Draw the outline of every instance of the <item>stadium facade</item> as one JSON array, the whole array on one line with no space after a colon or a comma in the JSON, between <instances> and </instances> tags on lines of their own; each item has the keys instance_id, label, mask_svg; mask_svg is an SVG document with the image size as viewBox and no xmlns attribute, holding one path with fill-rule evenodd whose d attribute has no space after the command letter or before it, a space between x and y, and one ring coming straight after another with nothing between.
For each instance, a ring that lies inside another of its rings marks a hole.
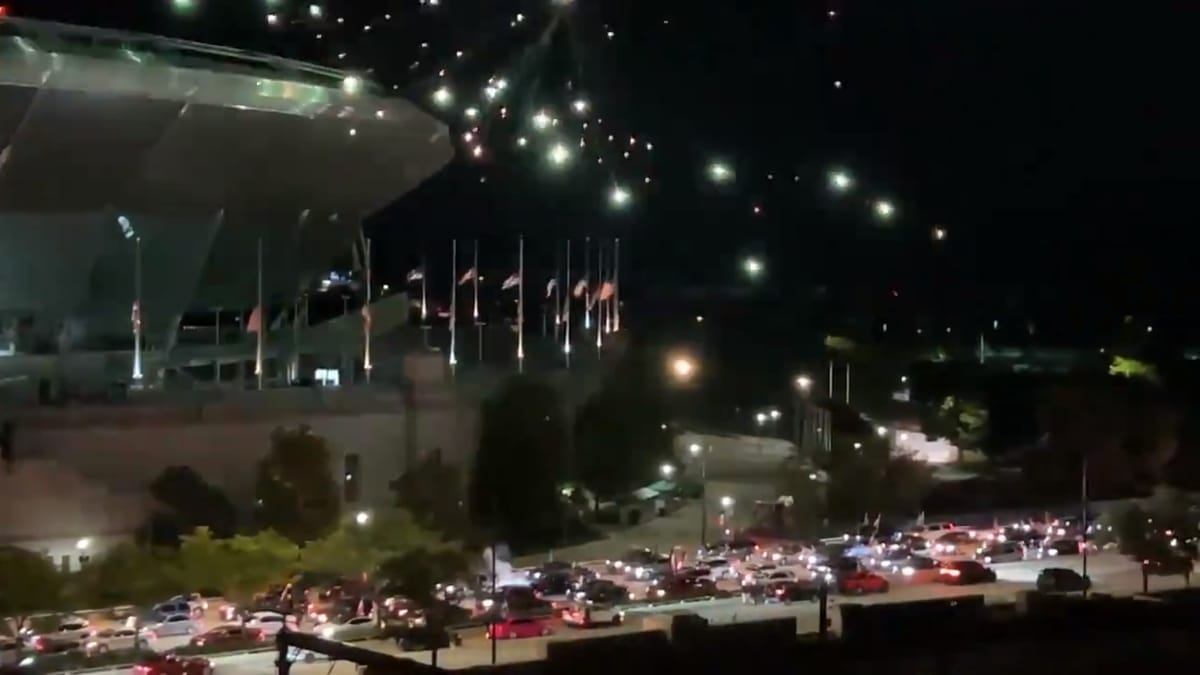
<instances>
[{"instance_id":1,"label":"stadium facade","mask_svg":"<svg viewBox=\"0 0 1200 675\"><path fill-rule=\"evenodd\" d=\"M377 87L349 73L254 53L151 36L16 19L0 19L0 257L0 315L5 329L0 349L10 356L2 374L10 378L39 365L36 356L104 352L113 373L129 372L137 260L141 259L139 316L149 359L166 368L178 343L181 316L196 311L246 312L256 303L258 243L263 242L263 290L268 301L287 307L359 237L362 219L403 195L446 165L454 152L445 126L406 100L380 96Z\"/></svg>"},{"instance_id":2,"label":"stadium facade","mask_svg":"<svg viewBox=\"0 0 1200 675\"><path fill-rule=\"evenodd\" d=\"M425 453L438 450L451 461L467 463L475 442L477 399L446 377L444 358L423 348L418 331L405 328L411 309L404 293L375 295L366 325L358 312L362 287L348 289L354 306L344 314L315 321L298 308L301 299L319 293L332 265L361 242L361 222L446 166L454 153L446 127L408 101L392 97L349 73L254 53L151 36L0 17L0 449L11 476L35 466L45 475L78 475L79 497L58 496L63 513L46 519L67 526L93 493L136 497L168 465L187 465L224 490L245 510L253 507L253 474L275 428L306 426L330 441L333 477L343 484L347 509L390 505L390 483ZM260 389L252 376L257 346L243 325L258 300L260 241L263 249L262 289L266 313L265 383ZM85 523L43 535L65 541L114 541L128 534L128 525ZM144 338L142 386L132 387L134 302ZM373 378L363 382L364 326L378 342ZM0 529L0 543L22 543L31 534ZM55 548L44 542L24 542L36 551Z\"/></svg>"}]
</instances>

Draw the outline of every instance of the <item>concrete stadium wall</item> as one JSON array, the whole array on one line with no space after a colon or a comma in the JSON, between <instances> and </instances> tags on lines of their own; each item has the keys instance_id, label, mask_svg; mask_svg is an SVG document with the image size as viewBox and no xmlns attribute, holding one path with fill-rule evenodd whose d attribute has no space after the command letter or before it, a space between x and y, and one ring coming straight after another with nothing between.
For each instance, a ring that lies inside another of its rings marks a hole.
<instances>
[{"instance_id":1,"label":"concrete stadium wall","mask_svg":"<svg viewBox=\"0 0 1200 675\"><path fill-rule=\"evenodd\" d=\"M275 428L306 425L329 442L333 455L333 479L343 482L346 455L358 454L360 499L346 508L390 506L393 497L388 485L413 462L434 449L441 449L446 461L467 463L474 450L478 416L474 409L446 405L423 408L359 414L265 414L259 419L164 420L160 423L114 426L95 425L59 428L41 425L25 427L17 424L14 453L18 462L23 458L53 459L73 467L85 476L119 491L141 491L168 465L188 465L229 494L239 508L248 509L252 506L256 463L270 450L270 435Z\"/></svg>"}]
</instances>

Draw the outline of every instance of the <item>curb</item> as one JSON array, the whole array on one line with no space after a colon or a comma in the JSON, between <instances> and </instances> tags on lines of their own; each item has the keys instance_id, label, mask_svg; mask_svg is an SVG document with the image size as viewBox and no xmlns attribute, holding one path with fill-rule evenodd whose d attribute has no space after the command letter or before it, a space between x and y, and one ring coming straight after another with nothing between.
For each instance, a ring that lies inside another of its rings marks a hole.
<instances>
[{"instance_id":1,"label":"curb","mask_svg":"<svg viewBox=\"0 0 1200 675\"><path fill-rule=\"evenodd\" d=\"M108 665L78 669L43 671L46 675L56 674L73 675L85 675L89 673L96 673L110 671L122 671L131 669L137 664L131 663L116 663ZM212 660L249 654L264 653L275 651L276 647L272 646L264 648L249 650L242 650L227 652L216 652L209 654L198 654L190 656L196 658L206 658Z\"/></svg>"}]
</instances>

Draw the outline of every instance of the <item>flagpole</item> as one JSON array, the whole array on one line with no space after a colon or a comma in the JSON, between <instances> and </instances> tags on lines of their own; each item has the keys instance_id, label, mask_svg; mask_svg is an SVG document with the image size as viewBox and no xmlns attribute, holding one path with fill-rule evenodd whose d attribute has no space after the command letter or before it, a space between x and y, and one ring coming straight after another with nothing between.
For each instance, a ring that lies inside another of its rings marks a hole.
<instances>
[{"instance_id":1,"label":"flagpole","mask_svg":"<svg viewBox=\"0 0 1200 675\"><path fill-rule=\"evenodd\" d=\"M603 287L604 267L603 245L602 240L598 243L597 258L597 288L592 297L592 301L589 305L588 309L589 317L591 312L591 305L595 304L596 315L595 330L595 344L598 358L603 345L603 335L604 331L602 307L604 303L600 296Z\"/></svg>"},{"instance_id":2,"label":"flagpole","mask_svg":"<svg viewBox=\"0 0 1200 675\"><path fill-rule=\"evenodd\" d=\"M372 299L372 259L371 255L372 247L370 238L365 238L364 243L366 261L365 270L365 280L366 284L365 303L363 310L364 350L364 374L366 382L370 383L372 370L371 351L371 321L370 306Z\"/></svg>"},{"instance_id":3,"label":"flagpole","mask_svg":"<svg viewBox=\"0 0 1200 675\"><path fill-rule=\"evenodd\" d=\"M610 294L609 298L602 298L600 307L598 310L598 315L605 334L611 333L612 327L612 317L610 301L612 296ZM608 269L607 267L608 281L602 275L601 284L601 292L606 282L611 286L612 259L610 255L608 262Z\"/></svg>"},{"instance_id":4,"label":"flagpole","mask_svg":"<svg viewBox=\"0 0 1200 675\"><path fill-rule=\"evenodd\" d=\"M422 254L420 266L421 278L421 306L420 317L424 348L429 349L430 345L429 334L430 328L427 323L427 282L428 272L426 264L426 258Z\"/></svg>"},{"instance_id":5,"label":"flagpole","mask_svg":"<svg viewBox=\"0 0 1200 675\"><path fill-rule=\"evenodd\" d=\"M142 264L141 239L139 235L135 239L134 284L135 288L134 315L133 319L134 347L132 377L135 386L140 386L143 379L142 356L142 322L141 318L142 306Z\"/></svg>"},{"instance_id":6,"label":"flagpole","mask_svg":"<svg viewBox=\"0 0 1200 675\"><path fill-rule=\"evenodd\" d=\"M560 252L555 245L556 252L555 256L556 260L554 282L554 295L553 299L555 311L554 314L554 341L557 342L559 335L562 316L561 309L561 283L560 279L561 265L561 259L558 257ZM568 278L567 283L570 283Z\"/></svg>"},{"instance_id":7,"label":"flagpole","mask_svg":"<svg viewBox=\"0 0 1200 675\"><path fill-rule=\"evenodd\" d=\"M518 327L518 344L517 348L518 372L523 374L523 368L525 356L523 344L524 312L524 293L523 289L524 277L524 243L523 234L519 238L519 259L518 282L518 315L517 319Z\"/></svg>"},{"instance_id":8,"label":"flagpole","mask_svg":"<svg viewBox=\"0 0 1200 675\"><path fill-rule=\"evenodd\" d=\"M620 237L614 239L613 291L612 302L613 332L620 332L620 281L619 277L620 267Z\"/></svg>"},{"instance_id":9,"label":"flagpole","mask_svg":"<svg viewBox=\"0 0 1200 675\"><path fill-rule=\"evenodd\" d=\"M585 304L584 331L590 330L591 326L590 302L591 296L590 265L590 237L585 237L585 298Z\"/></svg>"},{"instance_id":10,"label":"flagpole","mask_svg":"<svg viewBox=\"0 0 1200 675\"><path fill-rule=\"evenodd\" d=\"M449 353L449 365L453 368L457 365L456 348L456 328L457 294L458 279L457 272L457 240L453 239L452 245L451 284L452 295L451 295L449 328L450 332Z\"/></svg>"},{"instance_id":11,"label":"flagpole","mask_svg":"<svg viewBox=\"0 0 1200 675\"><path fill-rule=\"evenodd\" d=\"M259 324L256 337L255 372L257 389L262 391L264 382L264 338L267 322L263 305L263 242L261 236L257 243L257 306L259 314Z\"/></svg>"},{"instance_id":12,"label":"flagpole","mask_svg":"<svg viewBox=\"0 0 1200 675\"><path fill-rule=\"evenodd\" d=\"M564 334L563 351L565 359L565 365L569 370L571 357L571 304L573 289L571 285L571 241L568 237L566 244L565 279L568 285L566 296L566 301L563 307L563 324Z\"/></svg>"},{"instance_id":13,"label":"flagpole","mask_svg":"<svg viewBox=\"0 0 1200 675\"><path fill-rule=\"evenodd\" d=\"M474 239L473 272L473 321L477 330L477 357L478 363L482 364L484 355L484 340L483 325L480 321L479 310L479 279L480 275L479 264L479 248L478 239Z\"/></svg>"}]
</instances>

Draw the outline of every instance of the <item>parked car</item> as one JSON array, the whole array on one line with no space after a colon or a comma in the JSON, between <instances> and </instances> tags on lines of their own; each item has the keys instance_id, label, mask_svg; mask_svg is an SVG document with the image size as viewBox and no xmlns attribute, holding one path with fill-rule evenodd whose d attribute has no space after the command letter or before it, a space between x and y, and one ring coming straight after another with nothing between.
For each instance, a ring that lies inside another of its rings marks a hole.
<instances>
[{"instance_id":1,"label":"parked car","mask_svg":"<svg viewBox=\"0 0 1200 675\"><path fill-rule=\"evenodd\" d=\"M135 665L134 670L135 675L212 675L213 667L209 659L199 658L187 658L168 655L162 655L141 661Z\"/></svg>"},{"instance_id":2,"label":"parked car","mask_svg":"<svg viewBox=\"0 0 1200 675\"><path fill-rule=\"evenodd\" d=\"M1081 542L1074 539L1053 539L1045 541L1038 550L1036 557L1040 559L1063 556L1072 556L1081 554Z\"/></svg>"},{"instance_id":3,"label":"parked car","mask_svg":"<svg viewBox=\"0 0 1200 675\"><path fill-rule=\"evenodd\" d=\"M1041 571L1036 580L1036 589L1041 592L1075 592L1087 590L1091 587L1090 579L1073 570L1064 568L1046 568Z\"/></svg>"},{"instance_id":4,"label":"parked car","mask_svg":"<svg viewBox=\"0 0 1200 675\"><path fill-rule=\"evenodd\" d=\"M499 622L489 625L487 631L488 639L516 639L549 636L552 632L548 623L542 619L531 618L507 617Z\"/></svg>"},{"instance_id":5,"label":"parked car","mask_svg":"<svg viewBox=\"0 0 1200 675\"><path fill-rule=\"evenodd\" d=\"M654 561L658 556L651 549L632 549L619 558L614 560L607 560L606 565L607 571L611 574L625 574L630 567L635 568L640 565L645 565Z\"/></svg>"},{"instance_id":6,"label":"parked car","mask_svg":"<svg viewBox=\"0 0 1200 675\"><path fill-rule=\"evenodd\" d=\"M563 612L562 617L566 625L584 628L600 625L615 625L620 623L622 617L613 605L605 603L585 602L575 602Z\"/></svg>"},{"instance_id":7,"label":"parked car","mask_svg":"<svg viewBox=\"0 0 1200 675\"><path fill-rule=\"evenodd\" d=\"M259 629L235 624L228 624L215 627L206 632L191 639L189 645L198 646L228 644L239 644L254 641L261 642L266 641L267 635Z\"/></svg>"},{"instance_id":8,"label":"parked car","mask_svg":"<svg viewBox=\"0 0 1200 675\"><path fill-rule=\"evenodd\" d=\"M890 588L889 582L882 576L863 570L838 573L836 577L836 587L839 593L847 594L886 593Z\"/></svg>"},{"instance_id":9,"label":"parked car","mask_svg":"<svg viewBox=\"0 0 1200 675\"><path fill-rule=\"evenodd\" d=\"M155 639L159 638L194 634L199 631L190 613L180 613L163 617L159 621L147 624L142 631Z\"/></svg>"},{"instance_id":10,"label":"parked car","mask_svg":"<svg viewBox=\"0 0 1200 675\"><path fill-rule=\"evenodd\" d=\"M345 642L375 638L380 634L378 623L371 616L358 616L339 623L328 623L321 626L318 630L318 634L325 639Z\"/></svg>"},{"instance_id":11,"label":"parked car","mask_svg":"<svg viewBox=\"0 0 1200 675\"><path fill-rule=\"evenodd\" d=\"M1180 575L1188 575L1193 571L1194 565L1191 558L1180 555L1171 555L1166 557L1142 560L1142 566L1147 574L1159 576Z\"/></svg>"},{"instance_id":12,"label":"parked car","mask_svg":"<svg viewBox=\"0 0 1200 675\"><path fill-rule=\"evenodd\" d=\"M273 636L280 632L285 626L290 630L299 630L299 625L294 615L285 615L275 612L265 611L252 612L245 623L247 627L258 629L268 636Z\"/></svg>"},{"instance_id":13,"label":"parked car","mask_svg":"<svg viewBox=\"0 0 1200 675\"><path fill-rule=\"evenodd\" d=\"M106 653L110 651L130 650L136 648L138 641L138 632L131 628L112 628L98 631L92 634L84 643L84 649L89 655Z\"/></svg>"},{"instance_id":14,"label":"parked car","mask_svg":"<svg viewBox=\"0 0 1200 675\"><path fill-rule=\"evenodd\" d=\"M86 638L92 633L93 629L87 620L76 616L67 616L62 618L55 630L37 635L31 637L31 642L37 652L42 653L57 653L81 648Z\"/></svg>"},{"instance_id":15,"label":"parked car","mask_svg":"<svg viewBox=\"0 0 1200 675\"><path fill-rule=\"evenodd\" d=\"M976 560L956 560L943 563L938 571L937 582L954 585L967 585L971 584L995 582L997 577L994 571L986 567Z\"/></svg>"},{"instance_id":16,"label":"parked car","mask_svg":"<svg viewBox=\"0 0 1200 675\"><path fill-rule=\"evenodd\" d=\"M932 547L932 553L936 555L945 556L964 555L973 550L977 547L977 542L969 531L963 530L958 530L941 535L936 540Z\"/></svg>"},{"instance_id":17,"label":"parked car","mask_svg":"<svg viewBox=\"0 0 1200 675\"><path fill-rule=\"evenodd\" d=\"M979 547L974 556L978 560L988 565L997 563L1018 562L1025 559L1025 548L1021 543L1012 541L1004 541L1002 542L995 542Z\"/></svg>"}]
</instances>

